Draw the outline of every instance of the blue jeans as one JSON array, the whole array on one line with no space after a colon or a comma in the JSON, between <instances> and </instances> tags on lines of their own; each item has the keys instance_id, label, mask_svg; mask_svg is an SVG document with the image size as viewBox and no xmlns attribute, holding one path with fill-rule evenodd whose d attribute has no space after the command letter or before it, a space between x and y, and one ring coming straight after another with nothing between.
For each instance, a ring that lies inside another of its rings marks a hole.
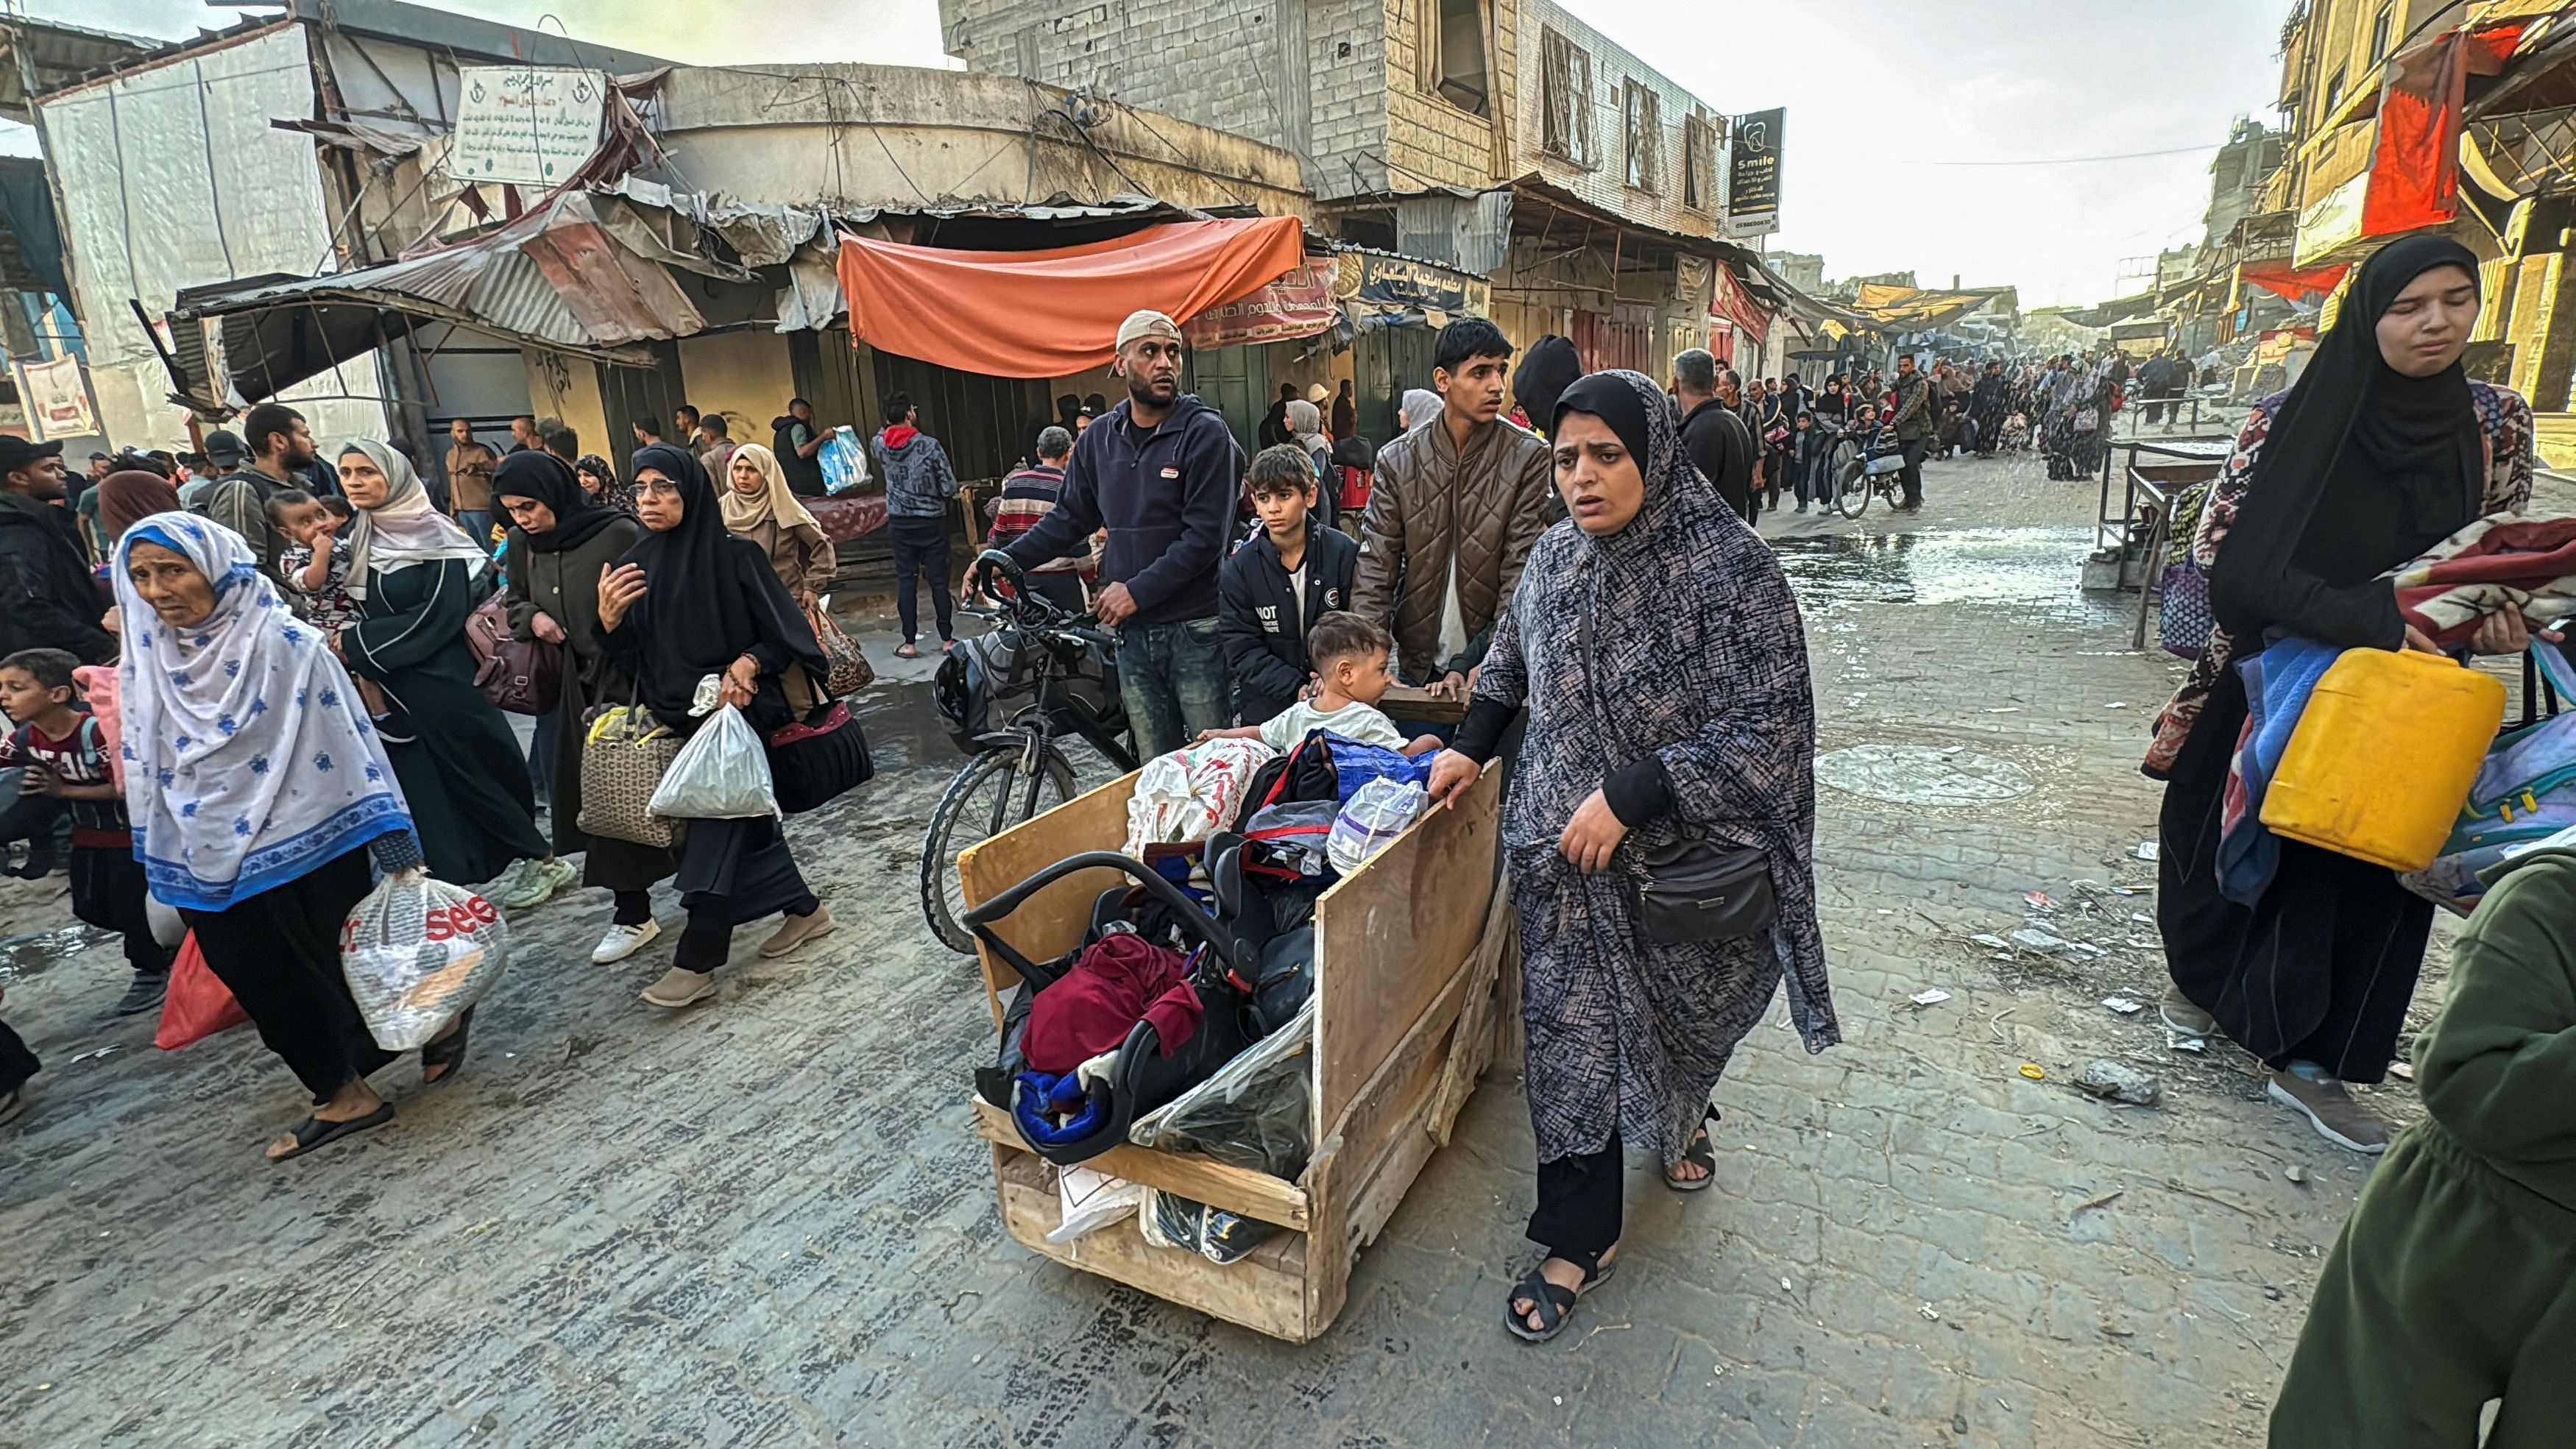
<instances>
[{"instance_id":1,"label":"blue jeans","mask_svg":"<svg viewBox=\"0 0 2576 1449\"><path fill-rule=\"evenodd\" d=\"M492 547L492 532L494 516L489 510L460 510L454 517L462 530L489 554Z\"/></svg>"},{"instance_id":2,"label":"blue jeans","mask_svg":"<svg viewBox=\"0 0 2576 1449\"><path fill-rule=\"evenodd\" d=\"M1224 728L1229 724L1228 681L1215 618L1151 625L1128 624L1120 630L1119 667L1121 694L1140 760L1167 753L1191 742L1201 730Z\"/></svg>"}]
</instances>

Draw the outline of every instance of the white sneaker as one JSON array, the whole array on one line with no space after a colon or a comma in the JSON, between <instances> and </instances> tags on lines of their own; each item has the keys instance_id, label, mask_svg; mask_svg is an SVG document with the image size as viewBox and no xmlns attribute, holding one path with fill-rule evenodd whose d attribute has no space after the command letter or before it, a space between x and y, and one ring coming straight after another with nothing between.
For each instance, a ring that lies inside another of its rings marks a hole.
<instances>
[{"instance_id":1,"label":"white sneaker","mask_svg":"<svg viewBox=\"0 0 2576 1449\"><path fill-rule=\"evenodd\" d=\"M611 964L627 958L658 937L661 932L657 922L649 918L638 926L612 922L590 955L594 964Z\"/></svg>"}]
</instances>

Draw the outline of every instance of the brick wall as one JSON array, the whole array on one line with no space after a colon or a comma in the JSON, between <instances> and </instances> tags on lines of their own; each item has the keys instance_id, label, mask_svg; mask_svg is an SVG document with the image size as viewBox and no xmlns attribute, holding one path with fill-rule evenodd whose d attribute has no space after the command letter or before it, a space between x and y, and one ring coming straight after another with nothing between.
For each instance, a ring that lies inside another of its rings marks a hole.
<instances>
[{"instance_id":1,"label":"brick wall","mask_svg":"<svg viewBox=\"0 0 2576 1449\"><path fill-rule=\"evenodd\" d=\"M1420 84L1420 43L1426 15L1437 15L1436 0L1388 0L1379 24L1385 36L1386 150L1390 190L1419 190L1434 186L1489 187L1507 178L1497 163L1509 150L1499 142L1496 117L1511 116L1518 54L1516 8L1511 0L1493 0L1488 117L1470 113Z\"/></svg>"},{"instance_id":2,"label":"brick wall","mask_svg":"<svg viewBox=\"0 0 2576 1449\"><path fill-rule=\"evenodd\" d=\"M1027 77L1068 88L1087 84L1113 99L1302 153L1310 187L1327 199L1385 188L1385 0L1098 0L941 0L945 48L973 69ZM1283 64L1283 42L1294 45L1303 30L1303 65ZM1303 6L1282 22L1284 3Z\"/></svg>"}]
</instances>

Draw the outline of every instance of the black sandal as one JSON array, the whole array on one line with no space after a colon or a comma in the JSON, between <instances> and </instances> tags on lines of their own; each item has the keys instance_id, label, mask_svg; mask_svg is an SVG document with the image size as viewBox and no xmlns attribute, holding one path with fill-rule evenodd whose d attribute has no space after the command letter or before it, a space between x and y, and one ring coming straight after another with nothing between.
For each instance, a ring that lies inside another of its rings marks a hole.
<instances>
[{"instance_id":1,"label":"black sandal","mask_svg":"<svg viewBox=\"0 0 2576 1449\"><path fill-rule=\"evenodd\" d=\"M1694 1164L1706 1170L1702 1176L1689 1179L1673 1177L1668 1164L1663 1176L1667 1187L1677 1192L1690 1193L1707 1190L1713 1183L1715 1164L1713 1141L1709 1128L1723 1119L1720 1111L1712 1104L1705 1111L1691 1144L1681 1156L1681 1163Z\"/></svg>"},{"instance_id":2,"label":"black sandal","mask_svg":"<svg viewBox=\"0 0 2576 1449\"><path fill-rule=\"evenodd\" d=\"M469 1008L457 1018L453 1031L445 1036L426 1043L419 1049L424 1085L438 1085L454 1079L458 1075L468 1050L473 1008ZM444 1068L435 1078L429 1074L432 1068Z\"/></svg>"},{"instance_id":3,"label":"black sandal","mask_svg":"<svg viewBox=\"0 0 2576 1449\"><path fill-rule=\"evenodd\" d=\"M1615 1271L1615 1263L1597 1263L1589 1267L1582 1283L1576 1289L1567 1289L1546 1279L1542 1271L1546 1259L1542 1259L1515 1287L1506 1301L1505 1328L1522 1340L1535 1343L1549 1340L1563 1329L1578 1298L1609 1279ZM1542 1328L1531 1329L1526 1319L1533 1311L1540 1317ZM1525 1302L1531 1305L1527 1310L1518 1306Z\"/></svg>"},{"instance_id":4,"label":"black sandal","mask_svg":"<svg viewBox=\"0 0 2576 1449\"><path fill-rule=\"evenodd\" d=\"M384 1102L374 1111L362 1117L343 1121L329 1121L309 1116L289 1130L296 1143L293 1151L268 1159L273 1162L283 1162L315 1150L343 1137L379 1126L393 1119L396 1111L390 1102Z\"/></svg>"}]
</instances>

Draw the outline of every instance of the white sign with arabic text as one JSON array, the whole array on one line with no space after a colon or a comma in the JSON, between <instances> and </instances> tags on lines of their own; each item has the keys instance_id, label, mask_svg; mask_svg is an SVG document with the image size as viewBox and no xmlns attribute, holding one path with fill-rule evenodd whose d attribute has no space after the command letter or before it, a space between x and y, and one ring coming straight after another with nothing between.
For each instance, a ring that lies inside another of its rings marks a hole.
<instances>
[{"instance_id":1,"label":"white sign with arabic text","mask_svg":"<svg viewBox=\"0 0 2576 1449\"><path fill-rule=\"evenodd\" d=\"M497 182L556 187L592 157L601 142L607 79L602 73L572 67L468 67L460 70L460 111L448 163L452 176L463 182Z\"/></svg>"}]
</instances>

